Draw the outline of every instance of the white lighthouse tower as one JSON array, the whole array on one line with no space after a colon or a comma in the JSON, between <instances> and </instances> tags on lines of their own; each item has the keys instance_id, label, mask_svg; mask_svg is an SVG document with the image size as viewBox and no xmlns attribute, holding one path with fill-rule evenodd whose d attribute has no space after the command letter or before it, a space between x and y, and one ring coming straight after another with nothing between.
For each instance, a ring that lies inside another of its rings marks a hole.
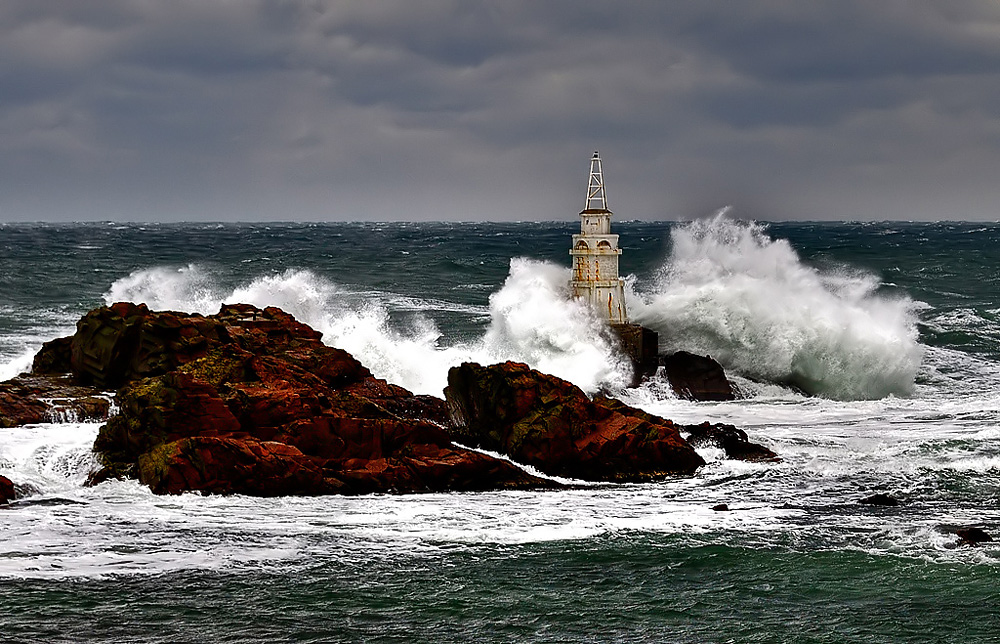
<instances>
[{"instance_id":1,"label":"white lighthouse tower","mask_svg":"<svg viewBox=\"0 0 1000 644\"><path fill-rule=\"evenodd\" d=\"M596 150L591 160L586 208L581 211L581 233L573 235L570 254L573 258L573 274L571 282L574 297L582 298L588 301L613 325L623 325L628 323L624 294L624 280L619 277L618 262L621 250L618 246L618 235L610 232L610 218L612 213L608 208L603 176L602 164L599 154Z\"/></svg>"}]
</instances>

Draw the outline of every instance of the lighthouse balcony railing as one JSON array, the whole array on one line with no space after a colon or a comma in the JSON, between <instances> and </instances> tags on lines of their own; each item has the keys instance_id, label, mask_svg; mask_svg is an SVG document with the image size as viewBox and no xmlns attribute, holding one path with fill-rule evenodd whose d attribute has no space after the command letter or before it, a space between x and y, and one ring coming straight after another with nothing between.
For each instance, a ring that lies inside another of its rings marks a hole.
<instances>
[{"instance_id":1,"label":"lighthouse balcony railing","mask_svg":"<svg viewBox=\"0 0 1000 644\"><path fill-rule=\"evenodd\" d=\"M570 249L569 254L573 256L589 256L602 255L606 256L613 255L618 255L622 254L622 250L619 248L595 248L579 249L573 248L575 249Z\"/></svg>"}]
</instances>

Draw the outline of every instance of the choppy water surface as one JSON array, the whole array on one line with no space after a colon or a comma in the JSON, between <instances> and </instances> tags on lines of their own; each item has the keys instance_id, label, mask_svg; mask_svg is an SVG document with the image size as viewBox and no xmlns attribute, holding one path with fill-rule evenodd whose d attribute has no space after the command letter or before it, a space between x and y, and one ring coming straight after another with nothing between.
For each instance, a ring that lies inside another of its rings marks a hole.
<instances>
[{"instance_id":1,"label":"choppy water surface","mask_svg":"<svg viewBox=\"0 0 1000 644\"><path fill-rule=\"evenodd\" d=\"M660 381L617 394L627 402L681 422L733 422L784 457L781 464L742 464L705 449L708 464L696 476L650 485L595 485L562 492L517 492L341 498L156 497L132 481L84 488L98 425L65 423L0 430L0 472L19 483L28 496L0 514L0 639L15 641L682 641L1000 641L999 545L957 549L949 527L974 524L1000 535L999 225L956 224L746 224L720 217L692 224L618 223L633 317L659 330L664 347L708 352L728 365L749 397L729 404L678 401ZM629 376L592 316L565 295L571 222L539 224L158 225L0 225L0 377L25 369L41 341L71 332L77 318L95 305L126 299L164 308L211 313L225 300L281 306L324 333L325 342L350 350L378 375L418 392L440 394L449 367L462 361L521 360L592 390L619 389ZM857 500L875 492L891 492L904 503L895 509L858 505Z\"/></svg>"}]
</instances>

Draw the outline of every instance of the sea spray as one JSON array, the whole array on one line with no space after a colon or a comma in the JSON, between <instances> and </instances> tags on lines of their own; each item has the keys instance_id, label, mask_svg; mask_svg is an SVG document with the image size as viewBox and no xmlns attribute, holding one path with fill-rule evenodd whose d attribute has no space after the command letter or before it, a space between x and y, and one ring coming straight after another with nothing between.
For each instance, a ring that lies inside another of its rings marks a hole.
<instances>
[{"instance_id":1,"label":"sea spray","mask_svg":"<svg viewBox=\"0 0 1000 644\"><path fill-rule=\"evenodd\" d=\"M26 349L22 349L18 354L0 362L0 381L4 381L13 378L19 374L30 370L37 348L34 347Z\"/></svg>"},{"instance_id":2,"label":"sea spray","mask_svg":"<svg viewBox=\"0 0 1000 644\"><path fill-rule=\"evenodd\" d=\"M440 329L423 312L442 307L467 311L470 307L439 301L421 303L412 298L384 292L359 292L332 282L312 271L296 269L258 277L229 290L207 268L193 264L180 268L158 267L137 271L111 285L104 297L106 303L122 300L143 302L152 307L212 314L224 303L243 302L261 306L279 306L324 334L324 342L349 351L377 375L418 393L441 395L449 368L467 360L488 364L509 360L520 361L546 372L570 380L588 392L624 386L630 379L630 365L614 350L605 330L591 310L569 297L569 268L522 258L514 258L504 285L489 297L489 321L483 335L473 341L442 346ZM401 310L409 313L401 320L391 314Z\"/></svg>"},{"instance_id":3,"label":"sea spray","mask_svg":"<svg viewBox=\"0 0 1000 644\"><path fill-rule=\"evenodd\" d=\"M126 276L115 281L104 295L105 304L123 301L143 303L155 310L177 310L186 312L213 313L217 311L221 303L219 290L214 276L205 268L196 264L189 264L179 267L156 267L135 271Z\"/></svg>"},{"instance_id":4,"label":"sea spray","mask_svg":"<svg viewBox=\"0 0 1000 644\"><path fill-rule=\"evenodd\" d=\"M732 220L723 213L672 229L672 253L647 292L633 293L630 303L633 320L659 331L661 343L668 350L684 349L713 356L728 368L752 378L793 385L815 394L846 400L868 399L911 394L923 351L918 342L914 301L904 297L890 298L878 293L879 279L858 271L821 271L804 263L786 240L769 238L762 224Z\"/></svg>"},{"instance_id":5,"label":"sea spray","mask_svg":"<svg viewBox=\"0 0 1000 644\"><path fill-rule=\"evenodd\" d=\"M490 297L491 322L482 343L487 354L495 358L523 361L542 371L571 381L587 391L593 392L602 387L620 388L626 386L631 377L631 367L608 338L606 326L589 306L582 301L569 297L570 269L549 263L520 258L511 260L510 273L502 288Z\"/></svg>"}]
</instances>

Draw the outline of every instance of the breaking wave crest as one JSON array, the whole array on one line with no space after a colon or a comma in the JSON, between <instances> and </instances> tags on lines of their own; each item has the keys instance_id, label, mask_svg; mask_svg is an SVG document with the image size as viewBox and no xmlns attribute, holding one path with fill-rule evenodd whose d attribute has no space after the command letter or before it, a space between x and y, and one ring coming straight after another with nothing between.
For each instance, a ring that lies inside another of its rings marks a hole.
<instances>
[{"instance_id":1,"label":"breaking wave crest","mask_svg":"<svg viewBox=\"0 0 1000 644\"><path fill-rule=\"evenodd\" d=\"M113 283L103 298L108 303L125 300L145 303L152 308L211 314L224 303L242 302L262 306L278 306L323 333L325 343L349 351L376 375L418 393L441 395L449 368L467 360L488 364L509 360L519 361L572 382L589 392L626 386L631 376L629 365L616 353L594 313L568 295L569 268L515 257L504 285L489 297L489 322L482 336L471 342L441 346L442 333L409 297L400 310L399 296L380 292L359 292L336 284L309 270L293 270L257 277L232 289L224 286L221 279L202 266L190 265L179 268L158 267L137 271ZM449 303L427 301L423 306L427 311ZM410 313L402 322L391 314L404 309Z\"/></svg>"},{"instance_id":2,"label":"breaking wave crest","mask_svg":"<svg viewBox=\"0 0 1000 644\"><path fill-rule=\"evenodd\" d=\"M731 220L722 212L709 219L697 221L672 229L672 253L648 292L631 293L630 308L634 321L659 331L661 344L672 351L682 349L711 355L729 368L749 377L796 386L810 393L843 400L873 399L911 393L924 350L918 342L916 303L907 297L887 297L878 292L880 281L876 276L856 271L821 271L804 263L786 240L769 238L764 225Z\"/></svg>"}]
</instances>

